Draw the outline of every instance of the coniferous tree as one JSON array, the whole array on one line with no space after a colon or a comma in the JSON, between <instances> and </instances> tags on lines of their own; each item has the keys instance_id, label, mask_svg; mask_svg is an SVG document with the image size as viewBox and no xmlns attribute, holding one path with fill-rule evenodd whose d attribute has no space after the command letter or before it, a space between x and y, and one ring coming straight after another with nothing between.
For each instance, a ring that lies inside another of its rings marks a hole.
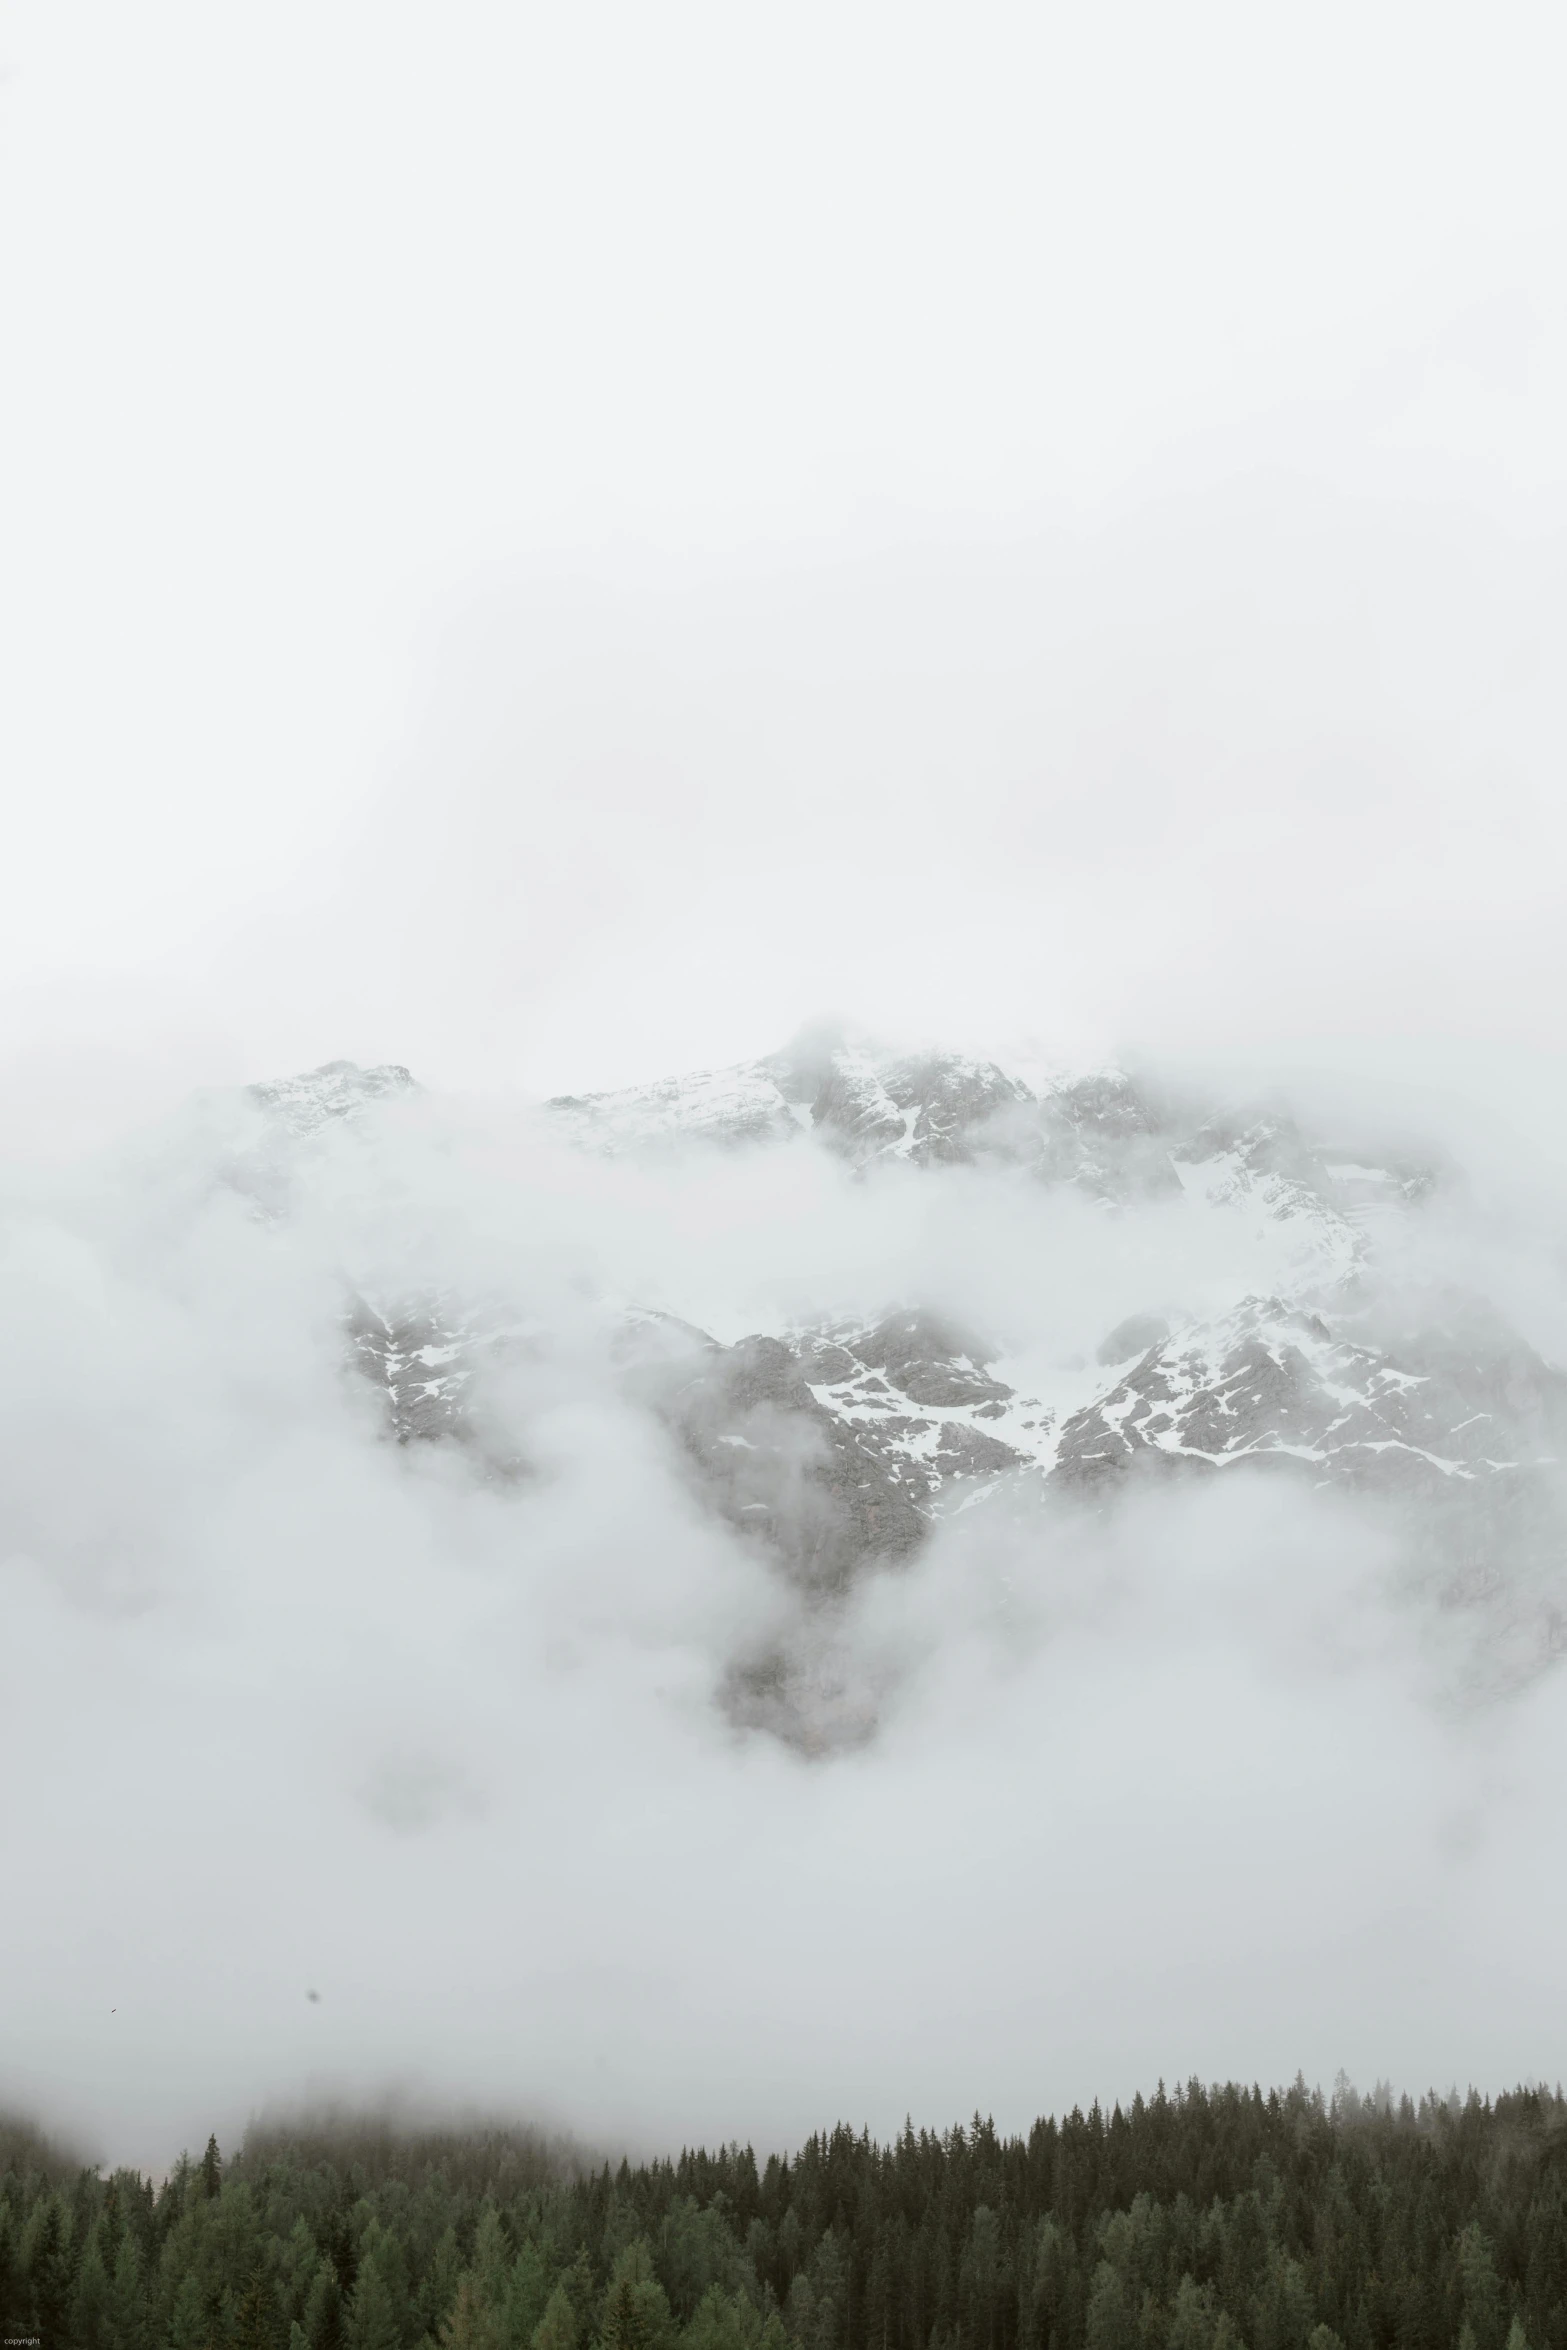
<instances>
[{"instance_id":1,"label":"coniferous tree","mask_svg":"<svg viewBox=\"0 0 1567 2350\"><path fill-rule=\"evenodd\" d=\"M741 2295L728 2295L720 2285L710 2285L681 2336L681 2350L759 2350L763 2322L753 2303Z\"/></svg>"},{"instance_id":2,"label":"coniferous tree","mask_svg":"<svg viewBox=\"0 0 1567 2350\"><path fill-rule=\"evenodd\" d=\"M619 2256L606 2293L600 2335L602 2350L672 2350L675 2331L667 2297L654 2271L650 2249L644 2237L632 2241Z\"/></svg>"},{"instance_id":3,"label":"coniferous tree","mask_svg":"<svg viewBox=\"0 0 1567 2350\"><path fill-rule=\"evenodd\" d=\"M109 2310L109 2338L114 2350L142 2350L147 2338L146 2298L141 2254L134 2236L126 2231L120 2242L110 2283Z\"/></svg>"},{"instance_id":4,"label":"coniferous tree","mask_svg":"<svg viewBox=\"0 0 1567 2350\"><path fill-rule=\"evenodd\" d=\"M291 2321L301 2320L307 2296L320 2259L315 2237L303 2212L296 2217L278 2252L278 2281L286 2314Z\"/></svg>"},{"instance_id":5,"label":"coniferous tree","mask_svg":"<svg viewBox=\"0 0 1567 2350\"><path fill-rule=\"evenodd\" d=\"M66 2339L74 2275L71 2218L63 2198L57 2190L49 2193L36 2207L22 2241L21 2256L26 2302L30 2310L31 2326L48 2341Z\"/></svg>"},{"instance_id":6,"label":"coniferous tree","mask_svg":"<svg viewBox=\"0 0 1567 2350\"><path fill-rule=\"evenodd\" d=\"M1086 2333L1086 2350L1138 2350L1138 2330L1125 2281L1111 2262L1101 2259L1095 2271L1088 2298Z\"/></svg>"},{"instance_id":7,"label":"coniferous tree","mask_svg":"<svg viewBox=\"0 0 1567 2350\"><path fill-rule=\"evenodd\" d=\"M553 2290L531 2338L532 2350L578 2350L578 2321L570 2296L564 2286L557 2284Z\"/></svg>"},{"instance_id":8,"label":"coniferous tree","mask_svg":"<svg viewBox=\"0 0 1567 2350\"><path fill-rule=\"evenodd\" d=\"M355 2340L430 2350L452 2335L491 2350L1003 2350L1441 2350L1567 2350L1567 2102L1536 2090L1490 2103L1339 2098L1332 2109L1305 2088L1275 2092L1187 2088L1035 2125L1026 2139L1003 2140L981 2116L963 2131L905 2133L888 2148L841 2128L764 2167L736 2147L589 2175L519 2174L511 2154L475 2143L247 2149L226 2166L181 2164L159 2192L127 2172L106 2180L0 2138L0 2277L10 2277L5 2331L42 2333L47 2312L62 2350L352 2350Z\"/></svg>"},{"instance_id":9,"label":"coniferous tree","mask_svg":"<svg viewBox=\"0 0 1567 2350\"><path fill-rule=\"evenodd\" d=\"M276 2296L269 2280L258 2267L250 2272L235 2308L228 2338L237 2350L275 2350L279 2328L279 2312Z\"/></svg>"},{"instance_id":10,"label":"coniferous tree","mask_svg":"<svg viewBox=\"0 0 1567 2350\"><path fill-rule=\"evenodd\" d=\"M168 2327L167 2339L170 2350L209 2350L215 2331L215 2313L195 2271L189 2269L183 2277L176 2292Z\"/></svg>"},{"instance_id":11,"label":"coniferous tree","mask_svg":"<svg viewBox=\"0 0 1567 2350\"><path fill-rule=\"evenodd\" d=\"M448 2223L437 2239L414 2298L414 2311L422 2339L428 2337L431 2345L454 2303L463 2266L454 2228Z\"/></svg>"},{"instance_id":12,"label":"coniferous tree","mask_svg":"<svg viewBox=\"0 0 1567 2350\"><path fill-rule=\"evenodd\" d=\"M0 2326L8 2333L20 2333L28 2321L24 2279L20 2258L19 2240L21 2231L10 2200L0 2197Z\"/></svg>"},{"instance_id":13,"label":"coniferous tree","mask_svg":"<svg viewBox=\"0 0 1567 2350\"><path fill-rule=\"evenodd\" d=\"M500 2332L496 2317L486 2300L475 2276L466 2273L458 2284L455 2302L438 2338L440 2350L501 2350Z\"/></svg>"},{"instance_id":14,"label":"coniferous tree","mask_svg":"<svg viewBox=\"0 0 1567 2350\"><path fill-rule=\"evenodd\" d=\"M323 2256L320 2260L306 2296L301 2324L311 2350L343 2350L343 2300L337 2271L331 2260Z\"/></svg>"},{"instance_id":15,"label":"coniferous tree","mask_svg":"<svg viewBox=\"0 0 1567 2350\"><path fill-rule=\"evenodd\" d=\"M90 2233L77 2272L72 2302L72 2338L78 2350L120 2350L112 2329L112 2284L103 2256L101 2223L96 2223Z\"/></svg>"},{"instance_id":16,"label":"coniferous tree","mask_svg":"<svg viewBox=\"0 0 1567 2350\"><path fill-rule=\"evenodd\" d=\"M532 2342L553 2294L550 2266L542 2245L526 2239L520 2246L505 2276L502 2302L503 2336L513 2350L525 2350Z\"/></svg>"},{"instance_id":17,"label":"coniferous tree","mask_svg":"<svg viewBox=\"0 0 1567 2350\"><path fill-rule=\"evenodd\" d=\"M1507 2313L1503 2292L1495 2270L1491 2244L1477 2221L1470 2221L1459 2237L1458 2254L1464 2322L1477 2350L1503 2350L1507 2329Z\"/></svg>"},{"instance_id":18,"label":"coniferous tree","mask_svg":"<svg viewBox=\"0 0 1567 2350\"><path fill-rule=\"evenodd\" d=\"M481 2295L487 2307L499 2319L505 2308L512 2257L512 2249L498 2209L487 2196L479 2214L471 2266Z\"/></svg>"},{"instance_id":19,"label":"coniferous tree","mask_svg":"<svg viewBox=\"0 0 1567 2350\"><path fill-rule=\"evenodd\" d=\"M349 2303L346 2323L343 2330L345 2350L402 2350L402 2326L398 2304L379 2264L369 2259L361 2265Z\"/></svg>"}]
</instances>

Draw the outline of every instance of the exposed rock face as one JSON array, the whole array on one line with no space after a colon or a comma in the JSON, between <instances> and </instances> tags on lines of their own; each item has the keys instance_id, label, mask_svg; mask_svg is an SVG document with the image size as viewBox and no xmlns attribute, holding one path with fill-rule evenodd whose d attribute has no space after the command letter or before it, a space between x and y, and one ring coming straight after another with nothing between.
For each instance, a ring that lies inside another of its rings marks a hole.
<instances>
[{"instance_id":1,"label":"exposed rock face","mask_svg":"<svg viewBox=\"0 0 1567 2350\"><path fill-rule=\"evenodd\" d=\"M1177 1195L1180 1183L1172 1162L1171 1143L1177 1128L1170 1114L1149 1100L1120 1071L1110 1071L1063 1083L1037 1101L1032 1132L1018 1131L1020 1150L1046 1181L1071 1183L1094 1198L1110 1202Z\"/></svg>"},{"instance_id":2,"label":"exposed rock face","mask_svg":"<svg viewBox=\"0 0 1567 2350\"><path fill-rule=\"evenodd\" d=\"M503 1317L464 1306L455 1298L425 1293L380 1308L351 1291L343 1315L349 1373L367 1383L379 1406L383 1435L398 1446L450 1443L464 1448L471 1470L490 1482L513 1483L530 1469L524 1442L496 1389L533 1354L532 1334Z\"/></svg>"},{"instance_id":3,"label":"exposed rock face","mask_svg":"<svg viewBox=\"0 0 1567 2350\"><path fill-rule=\"evenodd\" d=\"M1484 1306L1446 1293L1391 1304L1378 1269L1378 1236L1400 1231L1438 1181L1431 1166L1310 1139L1277 1107L1228 1111L1178 1101L1114 1069L1035 1090L995 1064L955 1055L894 1056L820 1037L740 1068L547 1104L548 1121L577 1147L626 1156L694 1149L826 1150L873 1182L882 1168L971 1169L975 1212L985 1212L987 1170L1026 1200L1032 1184L1079 1193L1112 1218L1144 1210L1242 1237L1264 1283L1199 1317L1162 1298L1114 1321L1091 1360L1013 1367L997 1343L908 1301L869 1323L758 1330L726 1346L692 1325L621 1302L621 1337L612 1350L625 1394L666 1429L675 1463L717 1514L774 1567L798 1607L791 1635L734 1662L723 1696L733 1717L817 1751L868 1733L880 1702L835 1648L831 1625L858 1575L908 1563L941 1513L1003 1489L1104 1509L1130 1480L1264 1473L1396 1499L1422 1557L1459 1598L1499 1589L1516 1561L1554 1576L1567 1548L1556 1464L1567 1459L1567 1380ZM510 1456L483 1404L485 1363L505 1347L485 1301L421 1298L379 1311L355 1296L345 1316L351 1361L382 1398L386 1432L400 1444L461 1441L492 1463ZM250 1093L291 1147L410 1091L406 1070L337 1064ZM1538 1604L1515 1642L1520 1676L1567 1642L1567 1619L1554 1599Z\"/></svg>"},{"instance_id":4,"label":"exposed rock face","mask_svg":"<svg viewBox=\"0 0 1567 2350\"><path fill-rule=\"evenodd\" d=\"M357 1296L346 1309L345 1324L354 1366L383 1399L387 1432L400 1444L466 1435L474 1371L473 1334L436 1300L386 1316Z\"/></svg>"},{"instance_id":5,"label":"exposed rock face","mask_svg":"<svg viewBox=\"0 0 1567 2350\"><path fill-rule=\"evenodd\" d=\"M1321 1481L1439 1494L1453 1480L1475 1483L1551 1466L1567 1447L1567 1379L1494 1322L1466 1313L1455 1330L1413 1333L1395 1352L1351 1334L1356 1324L1271 1298L1248 1300L1221 1321L1155 1341L1111 1390L1069 1418L1061 1430L1054 1477L1083 1486L1100 1485L1148 1458L1220 1469L1244 1461L1291 1465Z\"/></svg>"},{"instance_id":6,"label":"exposed rock face","mask_svg":"<svg viewBox=\"0 0 1567 2350\"><path fill-rule=\"evenodd\" d=\"M993 1065L951 1055L879 1060L864 1052L839 1045L819 1064L779 1057L770 1065L796 1105L808 1096L811 1126L821 1139L858 1164L879 1156L906 1158L918 1165L969 1162L997 1116L1031 1100L1028 1089Z\"/></svg>"},{"instance_id":7,"label":"exposed rock face","mask_svg":"<svg viewBox=\"0 0 1567 2350\"><path fill-rule=\"evenodd\" d=\"M1019 1469L1039 1457L1038 1437L1049 1418L1037 1403L1025 1403L984 1367L993 1350L928 1314L903 1312L862 1331L842 1327L798 1342L817 1403L855 1431L860 1443L882 1463L886 1474L906 1486L925 1513L947 1483Z\"/></svg>"},{"instance_id":8,"label":"exposed rock face","mask_svg":"<svg viewBox=\"0 0 1567 2350\"><path fill-rule=\"evenodd\" d=\"M1028 1088L993 1065L954 1055L878 1056L847 1044L806 1042L754 1063L600 1095L557 1098L547 1105L563 1132L583 1146L618 1152L697 1142L737 1147L810 1135L858 1165L883 1157L905 1158L918 1165L966 1162L975 1156L997 1115L1033 1102Z\"/></svg>"},{"instance_id":9,"label":"exposed rock face","mask_svg":"<svg viewBox=\"0 0 1567 2350\"><path fill-rule=\"evenodd\" d=\"M1351 1151L1308 1145L1287 1116L1274 1108L1213 1112L1114 1069L1059 1080L1037 1092L993 1063L950 1052L897 1057L829 1036L804 1040L758 1061L613 1092L552 1100L545 1108L562 1135L582 1147L626 1156L661 1147L779 1145L811 1138L860 1167L891 1159L919 1166L990 1163L1028 1168L1049 1184L1069 1184L1106 1205L1180 1196L1183 1190L1250 1204L1275 1217L1314 1211L1323 1222L1415 1201L1433 1187L1435 1169L1411 1162L1362 1164Z\"/></svg>"},{"instance_id":10,"label":"exposed rock face","mask_svg":"<svg viewBox=\"0 0 1567 2350\"><path fill-rule=\"evenodd\" d=\"M915 1492L897 1465L864 1440L852 1422L823 1405L812 1392L799 1346L760 1334L727 1348L707 1347L652 1389L657 1406L679 1440L702 1485L736 1529L771 1546L801 1589L818 1594L841 1592L857 1568L870 1559L906 1559L922 1538L926 1524Z\"/></svg>"},{"instance_id":11,"label":"exposed rock face","mask_svg":"<svg viewBox=\"0 0 1567 2350\"><path fill-rule=\"evenodd\" d=\"M726 1518L771 1549L811 1588L836 1589L861 1561L907 1557L944 1494L1019 1471L1079 1491L1115 1482L1135 1459L1156 1468L1292 1462L1315 1477L1384 1484L1496 1473L1476 1463L1523 1456L1505 1411L1482 1455L1473 1378L1418 1368L1419 1332L1390 1354L1369 1333L1341 1327L1376 1215L1417 1202L1435 1180L1429 1167L1373 1164L1310 1145L1282 1112L1217 1113L1174 1103L1112 1069L1035 1091L994 1064L952 1054L890 1056L828 1036L804 1040L754 1064L546 1105L555 1126L581 1147L628 1155L670 1148L824 1147L858 1166L992 1164L1077 1190L1111 1209L1157 1198L1241 1217L1273 1246L1279 1286L1206 1325L1150 1312L1123 1318L1087 1369L1058 1381L1049 1399L1014 1388L995 1373L996 1348L915 1308L864 1327L757 1333L726 1349L693 1332L678 1370L663 1362L653 1401ZM470 1405L473 1338L446 1309L426 1303L385 1319L356 1304L349 1321L356 1361L386 1395L389 1428L402 1442L459 1433ZM335 1063L304 1077L250 1090L301 1137L412 1087L406 1070ZM1531 1397L1556 1377L1540 1364L1523 1379Z\"/></svg>"}]
</instances>

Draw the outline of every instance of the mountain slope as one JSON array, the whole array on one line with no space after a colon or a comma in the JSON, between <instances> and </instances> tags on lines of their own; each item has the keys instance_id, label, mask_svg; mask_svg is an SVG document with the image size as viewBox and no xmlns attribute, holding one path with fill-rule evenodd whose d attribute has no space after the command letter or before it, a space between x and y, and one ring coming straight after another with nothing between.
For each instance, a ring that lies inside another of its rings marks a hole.
<instances>
[{"instance_id":1,"label":"mountain slope","mask_svg":"<svg viewBox=\"0 0 1567 2350\"><path fill-rule=\"evenodd\" d=\"M963 1183L964 1212L985 1214L989 1180L1075 1194L1112 1219L1156 1216L1158 1233L1223 1237L1253 1278L1205 1314L1174 1311L1158 1298L1116 1322L1094 1354L1014 1369L998 1335L959 1327L919 1297L890 1298L876 1318L757 1329L726 1345L694 1325L606 1295L612 1375L624 1399L666 1433L672 1465L713 1513L773 1568L799 1604L795 1640L737 1665L727 1697L734 1716L819 1748L862 1733L875 1704L832 1695L821 1630L867 1568L906 1565L944 1514L1003 1491L1103 1509L1133 1480L1267 1474L1398 1504L1415 1552L1467 1594L1507 1577L1513 1555L1553 1575L1564 1546L1555 1475L1567 1451L1567 1382L1483 1303L1444 1290L1392 1304L1381 1260L1438 1188L1434 1167L1305 1134L1278 1106L1228 1108L1179 1100L1114 1069L1035 1091L996 1064L954 1055L897 1056L827 1038L733 1068L544 1106L546 1130L572 1147L633 1162L695 1151L825 1151L871 1184L895 1167ZM386 1433L400 1444L464 1441L481 1469L526 1457L526 1431L508 1433L486 1381L506 1350L497 1300L426 1291L344 1303L346 1357L380 1397ZM413 1087L407 1071L334 1065L251 1092L284 1163L335 1125L353 1133Z\"/></svg>"}]
</instances>

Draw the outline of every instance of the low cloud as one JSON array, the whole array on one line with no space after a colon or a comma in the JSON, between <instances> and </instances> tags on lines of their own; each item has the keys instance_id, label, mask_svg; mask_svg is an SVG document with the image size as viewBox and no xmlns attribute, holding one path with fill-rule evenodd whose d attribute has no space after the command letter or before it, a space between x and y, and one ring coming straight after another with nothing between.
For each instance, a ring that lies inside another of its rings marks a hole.
<instances>
[{"instance_id":1,"label":"low cloud","mask_svg":"<svg viewBox=\"0 0 1567 2350\"><path fill-rule=\"evenodd\" d=\"M1399 1498L1313 1488L1273 1467L1054 1500L1033 1474L953 1489L918 1545L815 1583L786 1543L751 1538L746 1507L808 1508L815 1440L761 1397L739 1435L796 1452L721 1489L626 1339L637 1315L681 1316L680 1348L919 1305L1040 1370L1080 1367L1136 1312L1199 1314L1257 1286L1286 1243L1262 1222L1186 1215L1167 1198L1110 1209L998 1167L850 1167L811 1144L609 1161L567 1151L538 1113L409 1095L300 1139L226 1096L61 1174L15 1174L7 1198L0 1742L16 1806L0 1942L13 2026L9 2090L119 2156L152 2161L273 2101L404 2093L568 2124L600 2143L789 2137L841 2114L880 2127L992 2108L999 2120L1189 2072L1452 2079L1560 2069L1558 1998L1546 1956L1563 1917L1554 1801L1567 1735L1545 1624L1561 1593L1553 1552L1465 1587L1414 1554ZM461 1428L398 1444L353 1340L356 1311L399 1312L415 1297L461 1326L472 1375ZM1484 1254L1476 1214L1452 1188L1411 1230L1409 1251Z\"/></svg>"}]
</instances>

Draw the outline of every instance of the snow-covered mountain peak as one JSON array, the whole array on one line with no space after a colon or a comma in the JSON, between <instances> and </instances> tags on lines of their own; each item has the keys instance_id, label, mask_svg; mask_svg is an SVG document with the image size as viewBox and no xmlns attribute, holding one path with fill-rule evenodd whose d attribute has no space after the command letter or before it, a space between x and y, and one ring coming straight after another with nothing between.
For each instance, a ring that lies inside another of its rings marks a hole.
<instances>
[{"instance_id":1,"label":"snow-covered mountain peak","mask_svg":"<svg viewBox=\"0 0 1567 2350\"><path fill-rule=\"evenodd\" d=\"M1038 1092L998 1063L954 1052L896 1053L841 1034L815 1034L757 1061L604 1094L560 1098L546 1106L559 1131L580 1147L627 1157L673 1147L798 1147L804 1139L867 1172L884 1165L1011 1167L1049 1186L1067 1186L1112 1209L1165 1200L1238 1221L1262 1249L1251 1276L1302 1295L1343 1281L1362 1263L1374 1228L1415 1205L1432 1183L1428 1167L1379 1164L1365 1154L1310 1144L1285 1112L1271 1106L1222 1111L1167 1095L1118 1067L1054 1078Z\"/></svg>"},{"instance_id":2,"label":"snow-covered mountain peak","mask_svg":"<svg viewBox=\"0 0 1567 2350\"><path fill-rule=\"evenodd\" d=\"M295 1136L304 1137L318 1132L337 1120L351 1117L372 1102L403 1096L417 1090L409 1069L392 1063L364 1069L349 1060L334 1060L308 1072L247 1087L248 1097Z\"/></svg>"},{"instance_id":3,"label":"snow-covered mountain peak","mask_svg":"<svg viewBox=\"0 0 1567 2350\"><path fill-rule=\"evenodd\" d=\"M816 1303L768 1310L681 1294L680 1254L648 1268L659 1311L637 1309L633 1280L579 1274L571 1336L499 1259L492 1283L464 1233L442 1275L440 1232L423 1229L402 1270L378 1238L365 1255L376 1277L345 1275L340 1338L356 1391L397 1445L445 1445L476 1474L515 1485L529 1457L529 1412L596 1380L636 1414L676 1475L790 1591L777 1651L738 1660L724 1699L736 1719L818 1747L864 1731L826 1714L812 1675L825 1624L863 1570L909 1560L952 1513L1010 1493L1023 1513L1109 1508L1130 1479L1287 1477L1378 1497L1406 1514L1418 1568L1461 1595L1491 1589L1520 1560L1547 1588L1563 1539L1554 1465L1567 1457L1567 1382L1493 1312L1448 1292L1393 1300L1391 1270L1425 1260L1383 1244L1419 1213L1433 1170L1360 1141L1316 1137L1276 1102L1220 1107L1118 1067L1035 1084L974 1054L893 1052L857 1036L818 1032L757 1060L546 1104L545 1120L575 1147L626 1159L715 1151L827 1152L854 1171L853 1229L876 1225L880 1171L903 1169L896 1219L919 1231L906 1182L939 1183L940 1268L891 1255L881 1300L824 1257ZM358 1185L373 1217L421 1181L372 1109L414 1089L406 1069L340 1063L248 1090L263 1127L224 1171L277 1232L320 1180L350 1262ZM1518 1652L1546 1656L1562 1627L1545 1614ZM966 1293L961 1268L970 1235L983 1277ZM366 1146L341 1155L319 1143L346 1130ZM774 1295L765 1278L737 1295Z\"/></svg>"},{"instance_id":4,"label":"snow-covered mountain peak","mask_svg":"<svg viewBox=\"0 0 1567 2350\"><path fill-rule=\"evenodd\" d=\"M616 1154L694 1143L731 1147L790 1142L803 1132L858 1166L889 1158L924 1164L972 1157L977 1134L998 1111L1033 1101L1027 1088L995 1066L955 1054L894 1055L845 1038L810 1037L753 1062L594 1095L557 1097L545 1106L563 1132L579 1145Z\"/></svg>"},{"instance_id":5,"label":"snow-covered mountain peak","mask_svg":"<svg viewBox=\"0 0 1567 2350\"><path fill-rule=\"evenodd\" d=\"M724 1147L787 1140L803 1123L763 1063L666 1078L647 1085L591 1095L554 1097L545 1108L567 1138L580 1146L613 1155L693 1142Z\"/></svg>"}]
</instances>

